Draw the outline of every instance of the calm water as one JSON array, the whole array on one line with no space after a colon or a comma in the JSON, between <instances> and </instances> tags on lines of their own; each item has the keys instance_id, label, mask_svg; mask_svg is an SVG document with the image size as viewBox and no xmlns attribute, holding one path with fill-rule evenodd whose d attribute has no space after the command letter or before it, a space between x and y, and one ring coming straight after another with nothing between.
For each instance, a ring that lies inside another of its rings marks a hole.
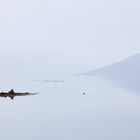
<instances>
[{"instance_id":1,"label":"calm water","mask_svg":"<svg viewBox=\"0 0 140 140\"><path fill-rule=\"evenodd\" d=\"M35 96L21 97L16 97L13 101L8 98L0 98L0 117L1 121L0 126L0 136L2 140L60 140L140 140L140 134L139 132L140 128L140 110L139 81L140 81L138 77L128 77L116 79L115 80L98 77L74 76L76 77L69 77L65 78L65 82L40 82L28 81L24 80L22 81L18 80L13 82L14 81L2 82L0 83L3 88L2 90L10 90L11 86L17 91L24 91L28 89L29 92L38 92L41 93ZM84 92L86 93L85 95L81 94Z\"/></svg>"}]
</instances>

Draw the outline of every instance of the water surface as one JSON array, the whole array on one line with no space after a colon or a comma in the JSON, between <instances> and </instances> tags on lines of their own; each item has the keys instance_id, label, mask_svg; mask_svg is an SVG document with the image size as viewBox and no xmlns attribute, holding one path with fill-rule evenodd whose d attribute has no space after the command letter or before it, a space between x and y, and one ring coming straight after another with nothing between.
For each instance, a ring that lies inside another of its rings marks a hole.
<instances>
[{"instance_id":1,"label":"water surface","mask_svg":"<svg viewBox=\"0 0 140 140\"><path fill-rule=\"evenodd\" d=\"M0 98L0 108L1 116L0 114L1 123L0 132L2 140L32 140L47 140L45 139L54 140L140 140L140 135L139 131L140 127L140 97L134 91L130 90L124 86L119 82L121 86L112 82L106 78L90 76L76 76L74 77L66 77L65 82L47 83L32 82L27 80L23 80L11 81L3 83L1 81L2 90L8 90L12 88L19 91L23 91L28 90L28 92L37 92L41 93L35 96L23 97L18 97L13 100L2 98ZM85 95L81 94L85 91Z\"/></svg>"}]
</instances>

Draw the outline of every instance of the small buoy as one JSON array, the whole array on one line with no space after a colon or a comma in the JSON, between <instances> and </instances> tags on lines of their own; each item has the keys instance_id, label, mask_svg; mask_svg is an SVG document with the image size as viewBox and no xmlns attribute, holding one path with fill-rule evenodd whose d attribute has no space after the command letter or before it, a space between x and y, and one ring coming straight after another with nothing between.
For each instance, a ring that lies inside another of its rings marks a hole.
<instances>
[{"instance_id":1,"label":"small buoy","mask_svg":"<svg viewBox=\"0 0 140 140\"><path fill-rule=\"evenodd\" d=\"M82 94L85 95L85 93Z\"/></svg>"}]
</instances>

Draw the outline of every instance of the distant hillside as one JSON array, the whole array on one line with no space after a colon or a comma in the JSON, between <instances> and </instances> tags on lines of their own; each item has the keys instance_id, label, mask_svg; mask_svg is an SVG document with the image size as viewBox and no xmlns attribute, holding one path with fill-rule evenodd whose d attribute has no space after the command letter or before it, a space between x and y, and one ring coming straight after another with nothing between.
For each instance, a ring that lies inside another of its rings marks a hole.
<instances>
[{"instance_id":1,"label":"distant hillside","mask_svg":"<svg viewBox=\"0 0 140 140\"><path fill-rule=\"evenodd\" d=\"M103 68L102 68L88 72L83 75L140 75L140 54L138 54L133 56L132 56L124 60L110 65Z\"/></svg>"}]
</instances>

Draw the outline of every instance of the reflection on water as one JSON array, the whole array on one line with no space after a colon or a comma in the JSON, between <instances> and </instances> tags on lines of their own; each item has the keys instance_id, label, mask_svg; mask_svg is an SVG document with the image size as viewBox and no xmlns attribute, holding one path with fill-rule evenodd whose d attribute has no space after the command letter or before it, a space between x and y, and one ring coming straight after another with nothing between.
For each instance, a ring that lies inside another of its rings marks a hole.
<instances>
[{"instance_id":1,"label":"reflection on water","mask_svg":"<svg viewBox=\"0 0 140 140\"><path fill-rule=\"evenodd\" d=\"M45 84L33 82L16 81L12 81L8 83L1 80L1 86L6 92L11 86L18 91L25 91L26 88L30 91L36 91L41 94L37 96L30 96L27 98L18 98L18 100L11 101L11 100L0 99L0 114L1 123L0 132L2 140L140 140L140 132L139 134L140 126L140 108L139 110L140 103L140 99L134 94L129 94L127 91L121 90L116 86L112 86L107 80L103 80L99 77L88 77L71 77L65 78L67 82L59 84ZM118 83L123 86L118 78ZM122 79L125 81L129 81ZM81 93L85 93L84 95Z\"/></svg>"},{"instance_id":2,"label":"reflection on water","mask_svg":"<svg viewBox=\"0 0 140 140\"><path fill-rule=\"evenodd\" d=\"M111 80L109 81L115 85L130 91L135 92L140 92L140 76L134 75L120 75L122 76L118 75L120 76L110 76L109 75L108 80Z\"/></svg>"},{"instance_id":3,"label":"reflection on water","mask_svg":"<svg viewBox=\"0 0 140 140\"><path fill-rule=\"evenodd\" d=\"M11 91L7 92L0 92L0 97L5 97L6 98L8 97L11 98L13 101L14 97L15 97L18 96L16 97L23 96L35 95L39 93L32 93L26 92L24 93L14 92L13 88Z\"/></svg>"}]
</instances>

